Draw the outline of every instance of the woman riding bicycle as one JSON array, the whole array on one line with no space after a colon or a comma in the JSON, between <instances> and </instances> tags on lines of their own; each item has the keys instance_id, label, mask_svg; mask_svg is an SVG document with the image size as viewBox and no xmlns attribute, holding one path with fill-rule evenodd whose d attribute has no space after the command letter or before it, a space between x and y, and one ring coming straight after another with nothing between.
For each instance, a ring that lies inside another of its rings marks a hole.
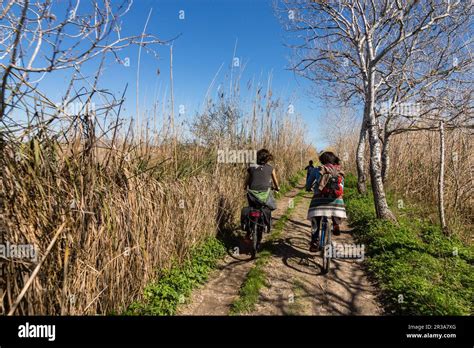
<instances>
[{"instance_id":1,"label":"woman riding bicycle","mask_svg":"<svg viewBox=\"0 0 474 348\"><path fill-rule=\"evenodd\" d=\"M247 170L247 174L245 182L244 189L247 190L247 198L250 207L258 209L261 208L264 214L267 231L270 231L271 225L271 210L276 209L274 197L271 191L272 187L277 191L279 191L279 185L276 176L275 170L268 162L272 161L273 157L267 149L262 149L257 152L257 163L252 163ZM247 232L246 239L250 238L249 232Z\"/></svg>"},{"instance_id":2,"label":"woman riding bicycle","mask_svg":"<svg viewBox=\"0 0 474 348\"><path fill-rule=\"evenodd\" d=\"M341 168L339 159L333 152L325 152L320 155L319 159L321 163L320 167L316 168L309 173L306 184L306 190L309 192L314 185L314 194L308 212L307 219L311 221L312 227L312 235L310 245L310 251L314 252L318 251L319 245L319 229L322 216L332 217L333 223L333 231L334 235L339 235L340 231L339 227L341 220L346 218L346 213L343 199L344 173Z\"/></svg>"}]
</instances>

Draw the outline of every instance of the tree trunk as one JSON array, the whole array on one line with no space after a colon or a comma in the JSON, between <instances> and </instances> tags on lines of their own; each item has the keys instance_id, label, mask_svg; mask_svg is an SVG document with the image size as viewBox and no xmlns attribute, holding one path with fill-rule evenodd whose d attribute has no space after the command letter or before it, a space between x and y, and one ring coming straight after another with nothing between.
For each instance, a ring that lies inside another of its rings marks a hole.
<instances>
[{"instance_id":1,"label":"tree trunk","mask_svg":"<svg viewBox=\"0 0 474 348\"><path fill-rule=\"evenodd\" d=\"M367 128L364 114L364 120L361 127L356 155L357 172L358 178L357 188L359 193L363 194L367 193L366 183L365 164L365 152L367 137Z\"/></svg>"},{"instance_id":2,"label":"tree trunk","mask_svg":"<svg viewBox=\"0 0 474 348\"><path fill-rule=\"evenodd\" d=\"M375 114L375 106L374 71L370 71L368 77L366 88L366 95L364 113L364 119L367 120L369 144L370 150L370 175L376 213L378 218L396 221L395 217L389 208L387 202L382 179L381 162L381 146L379 137L378 126Z\"/></svg>"},{"instance_id":3,"label":"tree trunk","mask_svg":"<svg viewBox=\"0 0 474 348\"><path fill-rule=\"evenodd\" d=\"M444 234L448 235L448 229L446 223L444 207L444 178L445 156L445 141L444 126L444 122L440 121L439 129L440 137L440 169L438 185L438 205L440 221L441 226Z\"/></svg>"},{"instance_id":4,"label":"tree trunk","mask_svg":"<svg viewBox=\"0 0 474 348\"><path fill-rule=\"evenodd\" d=\"M390 161L389 154L390 140L391 140L389 135L385 134L384 139L384 141L382 149L382 181L385 185L386 179L387 181L388 174L390 167Z\"/></svg>"}]
</instances>

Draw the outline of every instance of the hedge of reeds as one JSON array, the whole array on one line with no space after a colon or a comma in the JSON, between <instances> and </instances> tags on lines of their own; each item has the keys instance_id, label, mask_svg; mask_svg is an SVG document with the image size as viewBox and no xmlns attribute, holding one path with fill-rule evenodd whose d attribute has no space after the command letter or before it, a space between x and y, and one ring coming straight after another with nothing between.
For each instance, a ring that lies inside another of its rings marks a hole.
<instances>
[{"instance_id":1,"label":"hedge of reeds","mask_svg":"<svg viewBox=\"0 0 474 348\"><path fill-rule=\"evenodd\" d=\"M243 183L246 164L216 163L216 151L225 145L202 146L180 141L173 148L170 141L158 144L140 143L126 139L112 144L82 136L65 141L45 133L39 132L19 141L9 139L5 144L1 161L1 241L13 244L33 244L38 253L36 262L25 258L3 260L0 264L3 276L0 280L0 311L5 315L14 308L13 314L81 315L116 313L137 299L159 270L166 270L173 264L184 262L190 250L208 237L228 228L234 223L244 198ZM288 135L295 132L295 127L285 128L281 125L275 125L275 133L270 133L266 144L246 142L232 145L239 149L257 149L265 145L274 153L277 172L283 184L301 168L302 132L292 138ZM19 293L26 288L25 296L19 301Z\"/></svg>"}]
</instances>

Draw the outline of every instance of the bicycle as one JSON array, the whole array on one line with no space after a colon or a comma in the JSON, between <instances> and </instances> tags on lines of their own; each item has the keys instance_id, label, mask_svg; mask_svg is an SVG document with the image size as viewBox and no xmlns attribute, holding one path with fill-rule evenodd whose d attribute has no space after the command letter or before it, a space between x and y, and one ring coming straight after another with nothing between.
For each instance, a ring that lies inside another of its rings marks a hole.
<instances>
[{"instance_id":1,"label":"bicycle","mask_svg":"<svg viewBox=\"0 0 474 348\"><path fill-rule=\"evenodd\" d=\"M250 238L252 242L251 255L252 260L255 258L261 242L264 233L265 233L269 230L270 226L267 226L263 209L267 206L262 203L258 203L256 207L251 207L248 215L249 219L249 224ZM272 187L272 191L279 192L279 188ZM271 220L267 223L271 224Z\"/></svg>"},{"instance_id":2,"label":"bicycle","mask_svg":"<svg viewBox=\"0 0 474 348\"><path fill-rule=\"evenodd\" d=\"M332 257L332 251L333 247L332 242L332 236L333 226L332 219L328 219L325 215L321 220L320 224L321 224L319 231L320 231L320 235L318 248L322 251L322 262L323 260L322 273L327 274L329 270Z\"/></svg>"}]
</instances>

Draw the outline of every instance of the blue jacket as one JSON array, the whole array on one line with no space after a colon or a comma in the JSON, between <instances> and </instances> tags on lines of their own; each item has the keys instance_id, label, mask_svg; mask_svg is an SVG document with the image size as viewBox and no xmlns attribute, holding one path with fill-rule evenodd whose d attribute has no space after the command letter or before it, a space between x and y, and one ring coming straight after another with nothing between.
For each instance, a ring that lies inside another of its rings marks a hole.
<instances>
[{"instance_id":1,"label":"blue jacket","mask_svg":"<svg viewBox=\"0 0 474 348\"><path fill-rule=\"evenodd\" d=\"M320 167L316 167L314 168L309 168L306 180L306 190L309 191L312 189L316 192L318 190L318 186L320 179L321 175L320 174Z\"/></svg>"}]
</instances>

